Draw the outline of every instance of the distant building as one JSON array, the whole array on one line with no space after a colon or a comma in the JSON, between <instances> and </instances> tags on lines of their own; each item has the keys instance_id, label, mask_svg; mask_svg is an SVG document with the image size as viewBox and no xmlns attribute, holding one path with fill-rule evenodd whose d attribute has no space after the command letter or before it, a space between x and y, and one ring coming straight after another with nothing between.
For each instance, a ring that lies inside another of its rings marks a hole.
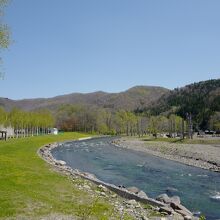
<instances>
[{"instance_id":1,"label":"distant building","mask_svg":"<svg viewBox=\"0 0 220 220\"><path fill-rule=\"evenodd\" d=\"M58 129L56 128L51 128L50 131L50 133L54 135L58 135Z\"/></svg>"},{"instance_id":2,"label":"distant building","mask_svg":"<svg viewBox=\"0 0 220 220\"><path fill-rule=\"evenodd\" d=\"M7 134L7 138L13 137L14 135L14 128L10 126L6 127L5 127L2 125L0 125L0 131L8 133Z\"/></svg>"}]
</instances>

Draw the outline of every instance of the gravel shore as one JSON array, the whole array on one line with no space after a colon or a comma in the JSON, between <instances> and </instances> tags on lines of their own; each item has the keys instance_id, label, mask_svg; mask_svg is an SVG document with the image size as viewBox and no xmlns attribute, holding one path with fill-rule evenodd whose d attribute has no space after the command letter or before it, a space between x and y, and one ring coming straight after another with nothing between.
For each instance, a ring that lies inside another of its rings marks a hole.
<instances>
[{"instance_id":1,"label":"gravel shore","mask_svg":"<svg viewBox=\"0 0 220 220\"><path fill-rule=\"evenodd\" d=\"M171 160L180 162L185 164L210 170L217 172L220 172L220 144L207 145L193 144L179 144L166 142L146 141L136 138L132 138L122 138L115 141L115 144L120 147L126 148L143 152L156 156Z\"/></svg>"}]
</instances>

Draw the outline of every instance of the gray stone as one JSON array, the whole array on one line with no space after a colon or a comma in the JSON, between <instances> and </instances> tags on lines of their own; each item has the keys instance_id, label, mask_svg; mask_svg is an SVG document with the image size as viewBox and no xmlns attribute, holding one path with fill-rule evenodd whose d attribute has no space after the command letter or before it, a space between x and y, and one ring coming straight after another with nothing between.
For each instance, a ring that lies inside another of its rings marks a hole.
<instances>
[{"instance_id":1,"label":"gray stone","mask_svg":"<svg viewBox=\"0 0 220 220\"><path fill-rule=\"evenodd\" d=\"M54 163L57 165L61 165L62 166L66 165L66 162L61 160L58 160Z\"/></svg>"},{"instance_id":2,"label":"gray stone","mask_svg":"<svg viewBox=\"0 0 220 220\"><path fill-rule=\"evenodd\" d=\"M184 220L192 220L192 216L187 216L189 215L185 216L184 215Z\"/></svg>"},{"instance_id":3,"label":"gray stone","mask_svg":"<svg viewBox=\"0 0 220 220\"><path fill-rule=\"evenodd\" d=\"M98 188L103 191L106 192L107 192L107 188L104 186L103 185L99 185Z\"/></svg>"},{"instance_id":4,"label":"gray stone","mask_svg":"<svg viewBox=\"0 0 220 220\"><path fill-rule=\"evenodd\" d=\"M189 213L184 210L176 210L174 211L182 215L184 218L184 220L186 216L190 216Z\"/></svg>"},{"instance_id":5,"label":"gray stone","mask_svg":"<svg viewBox=\"0 0 220 220\"><path fill-rule=\"evenodd\" d=\"M90 190L91 189L89 185L84 185L84 187L83 185L84 189Z\"/></svg>"},{"instance_id":6,"label":"gray stone","mask_svg":"<svg viewBox=\"0 0 220 220\"><path fill-rule=\"evenodd\" d=\"M177 189L173 187L167 187L166 190L168 192L178 192L178 189Z\"/></svg>"},{"instance_id":7,"label":"gray stone","mask_svg":"<svg viewBox=\"0 0 220 220\"><path fill-rule=\"evenodd\" d=\"M143 191L139 191L137 195L142 198L148 198L147 194Z\"/></svg>"},{"instance_id":8,"label":"gray stone","mask_svg":"<svg viewBox=\"0 0 220 220\"><path fill-rule=\"evenodd\" d=\"M158 196L157 195L156 200L167 204L171 203L170 202L170 199L168 195L166 194L162 194Z\"/></svg>"},{"instance_id":9,"label":"gray stone","mask_svg":"<svg viewBox=\"0 0 220 220\"><path fill-rule=\"evenodd\" d=\"M137 205L137 204L136 200L133 199L125 202L129 205Z\"/></svg>"},{"instance_id":10,"label":"gray stone","mask_svg":"<svg viewBox=\"0 0 220 220\"><path fill-rule=\"evenodd\" d=\"M135 194L139 194L137 193L141 191L138 189L139 188L132 186L134 187L129 187L126 189L130 192L131 192Z\"/></svg>"},{"instance_id":11,"label":"gray stone","mask_svg":"<svg viewBox=\"0 0 220 220\"><path fill-rule=\"evenodd\" d=\"M90 173L85 172L83 173L82 174L90 179L97 179L95 175Z\"/></svg>"},{"instance_id":12,"label":"gray stone","mask_svg":"<svg viewBox=\"0 0 220 220\"><path fill-rule=\"evenodd\" d=\"M105 196L107 195L103 192L101 192L100 194L101 196Z\"/></svg>"},{"instance_id":13,"label":"gray stone","mask_svg":"<svg viewBox=\"0 0 220 220\"><path fill-rule=\"evenodd\" d=\"M174 196L170 198L170 202L175 202L173 203L181 204L180 197L178 196Z\"/></svg>"},{"instance_id":14,"label":"gray stone","mask_svg":"<svg viewBox=\"0 0 220 220\"><path fill-rule=\"evenodd\" d=\"M170 215L174 212L173 211L171 208L164 206L165 207L160 207L159 212L164 212L169 215Z\"/></svg>"},{"instance_id":15,"label":"gray stone","mask_svg":"<svg viewBox=\"0 0 220 220\"><path fill-rule=\"evenodd\" d=\"M149 220L146 216L142 216L141 219L144 220Z\"/></svg>"},{"instance_id":16,"label":"gray stone","mask_svg":"<svg viewBox=\"0 0 220 220\"><path fill-rule=\"evenodd\" d=\"M170 205L176 212L184 216L188 216L186 215L192 216L192 214L187 208L180 204L173 202L171 202Z\"/></svg>"}]
</instances>

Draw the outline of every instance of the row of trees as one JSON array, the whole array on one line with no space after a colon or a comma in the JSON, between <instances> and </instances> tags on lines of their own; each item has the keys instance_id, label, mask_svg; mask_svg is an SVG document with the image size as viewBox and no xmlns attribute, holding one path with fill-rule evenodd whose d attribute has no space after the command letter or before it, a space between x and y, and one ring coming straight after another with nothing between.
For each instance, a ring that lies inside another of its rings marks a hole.
<instances>
[{"instance_id":1,"label":"row of trees","mask_svg":"<svg viewBox=\"0 0 220 220\"><path fill-rule=\"evenodd\" d=\"M50 112L46 110L42 110L34 112L28 112L17 109L14 109L7 113L4 109L0 108L0 125L3 127L10 127L14 129L14 137L23 137L49 133L49 128L53 127L55 122L54 118Z\"/></svg>"},{"instance_id":2,"label":"row of trees","mask_svg":"<svg viewBox=\"0 0 220 220\"><path fill-rule=\"evenodd\" d=\"M220 131L220 112L215 112L211 117L209 121L209 127L211 130Z\"/></svg>"},{"instance_id":3,"label":"row of trees","mask_svg":"<svg viewBox=\"0 0 220 220\"><path fill-rule=\"evenodd\" d=\"M153 134L156 138L158 134L165 134L171 137L179 136L184 137L187 132L189 137L191 136L190 131L191 131L190 120L186 121L182 118L174 114L167 116L160 115L158 116L153 116L121 110L114 111L114 112L108 109L100 108L92 106L72 105L62 105L56 112L54 116L47 110L43 110L28 112L17 109L13 109L9 113L0 108L0 124L4 127L10 127L14 129L14 137L23 137L49 133L49 128L56 126L61 130L70 131L91 132L89 133L97 132L101 134L125 134L129 136L137 135L142 136L148 134ZM210 120L210 126L216 129L220 128L220 114L216 113Z\"/></svg>"},{"instance_id":4,"label":"row of trees","mask_svg":"<svg viewBox=\"0 0 220 220\"><path fill-rule=\"evenodd\" d=\"M171 136L184 133L187 127L186 122L180 117L173 114L168 117L162 116L148 116L141 114L137 114L123 110L119 110L113 112L107 109L103 109L95 107L90 106L70 105L64 105L57 111L56 118L57 119L56 123L59 129L67 131L97 132L104 134L126 134L131 136L136 135L142 136L147 133L154 134L156 137L158 133L169 133Z\"/></svg>"}]
</instances>

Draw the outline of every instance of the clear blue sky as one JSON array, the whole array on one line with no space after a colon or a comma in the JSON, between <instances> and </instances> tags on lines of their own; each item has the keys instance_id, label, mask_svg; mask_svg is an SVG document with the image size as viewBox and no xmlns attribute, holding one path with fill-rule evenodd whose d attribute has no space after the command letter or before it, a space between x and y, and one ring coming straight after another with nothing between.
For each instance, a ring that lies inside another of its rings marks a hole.
<instances>
[{"instance_id":1,"label":"clear blue sky","mask_svg":"<svg viewBox=\"0 0 220 220\"><path fill-rule=\"evenodd\" d=\"M48 97L75 92L90 92L100 90L111 92L122 91L136 85L158 85L172 89L192 82L216 78L220 78L220 0L107 0L12 0L5 13L4 21L9 25L12 33L13 43L8 51L1 53L4 62L1 71L5 71L5 79L0 81L0 96L16 99L35 97Z\"/></svg>"}]
</instances>

